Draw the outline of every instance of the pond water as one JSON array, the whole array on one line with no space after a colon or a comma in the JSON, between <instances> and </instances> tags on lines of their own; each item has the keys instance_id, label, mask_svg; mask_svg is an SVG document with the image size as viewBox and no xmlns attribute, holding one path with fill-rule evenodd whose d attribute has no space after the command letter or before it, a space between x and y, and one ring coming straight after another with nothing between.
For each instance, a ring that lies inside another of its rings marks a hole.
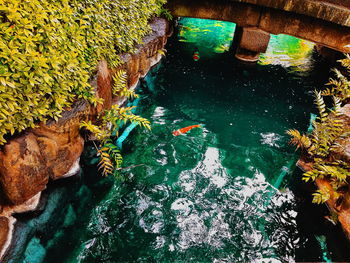
<instances>
[{"instance_id":1,"label":"pond water","mask_svg":"<svg viewBox=\"0 0 350 263\"><path fill-rule=\"evenodd\" d=\"M326 213L322 207L312 205L307 197L311 193L299 184L301 174L294 168L298 155L288 143L287 129L294 128L307 131L313 102L312 91L326 81L328 70L323 71L316 67L311 58L312 44L286 36L273 36L268 52L262 56L258 65L244 65L234 60L229 48L235 25L223 22L186 19L181 21L177 32L167 45L168 52L160 65L149 74L139 90L141 97L139 109L152 123L152 132L136 128L123 145L125 166L141 165L121 172L124 181L90 179L97 176L96 166L85 163L85 187L93 197L76 217L74 226L66 227L47 252L45 262L233 262L279 262L344 260L347 255L341 245L334 245L335 240L341 242L343 237L338 228L326 223L323 217ZM200 124L201 128L194 128L184 135L173 136L172 131L194 124ZM197 63L192 60L193 49L198 47L201 57ZM72 210L80 201L74 200Z\"/></svg>"}]
</instances>

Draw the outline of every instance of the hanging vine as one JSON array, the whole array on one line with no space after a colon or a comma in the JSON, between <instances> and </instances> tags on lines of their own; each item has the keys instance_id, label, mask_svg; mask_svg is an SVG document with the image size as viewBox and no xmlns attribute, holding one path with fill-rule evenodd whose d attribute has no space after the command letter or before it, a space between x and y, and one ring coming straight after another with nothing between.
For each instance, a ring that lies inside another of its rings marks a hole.
<instances>
[{"instance_id":1,"label":"hanging vine","mask_svg":"<svg viewBox=\"0 0 350 263\"><path fill-rule=\"evenodd\" d=\"M133 123L149 130L151 129L150 122L146 119L132 113L135 106L129 107L121 107L117 105L113 105L111 109L106 111L99 115L95 125L90 121L81 123L81 128L84 128L93 133L96 139L95 147L100 160L98 166L104 176L115 174L121 167L123 159L119 149L117 147L113 141L113 139L117 138L119 134L119 129L124 125L129 122ZM126 73L120 69L113 77L113 91L115 95L131 98L137 97L133 90L128 90Z\"/></svg>"}]
</instances>

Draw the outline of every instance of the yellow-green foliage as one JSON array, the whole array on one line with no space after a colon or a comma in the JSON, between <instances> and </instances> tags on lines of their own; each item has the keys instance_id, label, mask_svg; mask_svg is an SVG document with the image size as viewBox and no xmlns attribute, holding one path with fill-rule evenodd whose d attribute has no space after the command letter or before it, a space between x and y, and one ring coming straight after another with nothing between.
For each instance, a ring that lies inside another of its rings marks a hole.
<instances>
[{"instance_id":1,"label":"yellow-green foliage","mask_svg":"<svg viewBox=\"0 0 350 263\"><path fill-rule=\"evenodd\" d=\"M287 132L292 138L290 143L303 150L313 161L313 169L303 174L303 181L314 181L319 178L329 180L334 190L334 197L338 198L342 196L341 189L348 186L348 178L350 174L350 165L340 160L334 160L331 152L342 147L336 142L350 136L350 132L344 128L341 113L341 104L349 102L350 95L350 81L338 70L333 70L336 74L336 79L331 79L329 84L333 85L332 89L327 89L322 92L315 91L315 103L319 112L319 116L313 124L314 130L310 135L305 135L296 130L288 130ZM330 197L329 191L319 190L313 194L313 202L318 204L327 201ZM328 111L324 101L323 96L333 96L333 102L332 109ZM340 61L345 69L350 72L350 58L348 54L346 58Z\"/></svg>"},{"instance_id":2,"label":"yellow-green foliage","mask_svg":"<svg viewBox=\"0 0 350 263\"><path fill-rule=\"evenodd\" d=\"M318 120L313 123L314 128L312 133L308 135L301 135L299 131L295 130L288 130L287 132L292 138L290 143L300 148L313 159L313 169L303 174L303 180L307 182L310 181L314 181L318 178L322 179L327 178L331 183L335 191L344 186L347 185L347 177L350 173L350 169L349 165L339 160L333 161L329 153L338 146L336 141L341 138L349 135L349 132L345 131L343 125L340 112L341 101L334 96L333 109L328 112L322 96L319 92L315 92L315 103L319 111L319 115ZM323 191L317 191L313 196L313 202L318 203L325 202L331 196Z\"/></svg>"},{"instance_id":3,"label":"yellow-green foliage","mask_svg":"<svg viewBox=\"0 0 350 263\"><path fill-rule=\"evenodd\" d=\"M96 149L100 159L98 166L104 176L107 176L113 174L117 177L117 172L120 168L123 160L122 156L119 150L112 140L112 133L114 133L114 137L118 137L118 131L121 126L128 122L132 122L149 130L151 129L150 122L146 119L131 113L135 106L129 107L121 107L118 105L113 105L110 110L107 110L103 113L99 115L95 125L90 121L81 123L80 127L84 128L93 133L97 141L98 146L95 144ZM113 93L118 96L133 98L137 97L138 95L128 89L127 84L127 76L124 70L118 70L113 77Z\"/></svg>"},{"instance_id":4,"label":"yellow-green foliage","mask_svg":"<svg viewBox=\"0 0 350 263\"><path fill-rule=\"evenodd\" d=\"M326 88L326 89L322 91L322 95L325 96L336 96L340 98L343 102L349 102L350 96L350 81L348 77L344 76L342 72L337 69L332 70L334 71L336 77L334 80L332 77L327 85L331 86L331 88ZM350 56L348 53L345 58L339 61L347 72L347 74L350 74Z\"/></svg>"},{"instance_id":5,"label":"yellow-green foliage","mask_svg":"<svg viewBox=\"0 0 350 263\"><path fill-rule=\"evenodd\" d=\"M117 105L113 105L112 108L99 117L98 125L93 124L91 121L85 122L84 120L81 124L81 128L85 128L94 134L97 140L104 142L104 141L109 139L112 131L117 131L121 125L127 122L132 122L145 128L149 130L151 129L150 123L147 119L134 114L131 112L135 106L129 107L120 107Z\"/></svg>"},{"instance_id":6,"label":"yellow-green foliage","mask_svg":"<svg viewBox=\"0 0 350 263\"><path fill-rule=\"evenodd\" d=\"M322 203L326 202L330 197L330 193L328 191L324 190L317 190L316 192L312 194L313 196L313 203L321 204Z\"/></svg>"},{"instance_id":7,"label":"yellow-green foliage","mask_svg":"<svg viewBox=\"0 0 350 263\"><path fill-rule=\"evenodd\" d=\"M5 142L4 135L19 132L29 127L33 127L37 121L43 121L49 118L57 119L64 108L69 107L74 100L78 98L88 99L92 104L97 102L88 80L94 72L98 61L105 58L112 67L119 64L118 52L132 51L135 44L141 42L142 37L149 32L148 20L154 15L160 12L160 8L165 0L0 0L0 144Z\"/></svg>"},{"instance_id":8,"label":"yellow-green foliage","mask_svg":"<svg viewBox=\"0 0 350 263\"><path fill-rule=\"evenodd\" d=\"M134 98L138 98L138 95L133 91L128 89L127 82L127 75L125 71L121 70L120 69L113 77L113 94L117 96L127 97L129 99Z\"/></svg>"},{"instance_id":9,"label":"yellow-green foliage","mask_svg":"<svg viewBox=\"0 0 350 263\"><path fill-rule=\"evenodd\" d=\"M101 168L102 170L102 174L106 176L113 173L114 169L114 164L113 166L112 160L109 153L109 148L107 147L102 147L97 150L98 154L100 158L100 161L98 165L100 170Z\"/></svg>"},{"instance_id":10,"label":"yellow-green foliage","mask_svg":"<svg viewBox=\"0 0 350 263\"><path fill-rule=\"evenodd\" d=\"M151 129L150 122L146 119L142 117L135 115L131 112L134 107L120 107L117 105L113 105L111 110L106 111L103 115L99 116L98 125L93 124L91 121L81 123L81 128L84 128L93 133L98 141L99 141L100 147L96 147L100 158L99 167L101 169L104 176L110 175L120 167L122 163L122 157L118 148L115 146L110 138L113 131L116 131L116 137L118 137L118 130L120 125L127 122L132 122L145 128L149 130Z\"/></svg>"},{"instance_id":11,"label":"yellow-green foliage","mask_svg":"<svg viewBox=\"0 0 350 263\"><path fill-rule=\"evenodd\" d=\"M291 136L292 137L290 141L290 144L295 145L297 149L301 148L302 149L309 149L311 145L311 141L309 137L304 134L301 134L299 131L294 129L291 129L286 132L289 136Z\"/></svg>"},{"instance_id":12,"label":"yellow-green foliage","mask_svg":"<svg viewBox=\"0 0 350 263\"><path fill-rule=\"evenodd\" d=\"M331 149L336 146L335 141L344 133L340 110L341 106L341 103L338 97L333 97L333 109L328 112L326 109L326 105L320 92L315 91L315 103L319 111L319 116L316 121L313 122L313 130L312 134L308 135L301 134L299 131L292 129L287 131L286 133L292 137L290 143L301 149L305 151L314 158L325 158L328 156ZM328 117L331 112L331 117Z\"/></svg>"},{"instance_id":13,"label":"yellow-green foliage","mask_svg":"<svg viewBox=\"0 0 350 263\"><path fill-rule=\"evenodd\" d=\"M129 107L121 107L117 105L113 105L111 109L106 111L98 116L97 124L94 124L90 121L81 123L81 128L84 128L93 133L100 146L95 145L100 161L98 165L101 170L103 175L106 176L113 174L117 177L117 172L121 165L123 160L122 156L118 148L113 142L111 138L113 132L115 137L118 137L118 131L121 126L128 122L132 122L149 130L151 129L150 122L146 119L131 113L135 106ZM127 77L125 71L120 70L115 73L113 80L113 93L116 95L126 97L138 97L133 91L129 91L127 87Z\"/></svg>"}]
</instances>

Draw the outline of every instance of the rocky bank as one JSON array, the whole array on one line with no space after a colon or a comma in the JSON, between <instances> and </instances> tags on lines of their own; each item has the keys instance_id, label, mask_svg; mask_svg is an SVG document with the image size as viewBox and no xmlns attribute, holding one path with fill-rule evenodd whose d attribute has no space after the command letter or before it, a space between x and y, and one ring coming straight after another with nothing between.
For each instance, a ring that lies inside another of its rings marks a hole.
<instances>
[{"instance_id":1,"label":"rocky bank","mask_svg":"<svg viewBox=\"0 0 350 263\"><path fill-rule=\"evenodd\" d=\"M84 147L84 139L80 132L80 121L95 120L98 113L105 109L109 109L113 103L123 104L124 99L112 96L112 75L118 70L122 69L127 72L128 80L128 87L131 89L135 88L140 78L144 77L153 65L159 62L162 56L159 50L163 49L171 32L169 24L165 19L157 18L150 22L152 33L143 39L143 44L136 47L137 51L132 54L120 54L124 64L118 68L110 69L105 61L100 61L95 78L92 83L96 90L97 96L104 99L104 104L93 107L84 101L76 101L72 107L64 112L58 122L52 121L38 124L36 128L28 130L10 139L0 150L0 262L4 262L10 247L15 245L14 233L16 229L16 215L33 211L39 208L41 199L41 193L46 187L49 181L57 180L77 174L80 170L79 160Z\"/></svg>"}]
</instances>

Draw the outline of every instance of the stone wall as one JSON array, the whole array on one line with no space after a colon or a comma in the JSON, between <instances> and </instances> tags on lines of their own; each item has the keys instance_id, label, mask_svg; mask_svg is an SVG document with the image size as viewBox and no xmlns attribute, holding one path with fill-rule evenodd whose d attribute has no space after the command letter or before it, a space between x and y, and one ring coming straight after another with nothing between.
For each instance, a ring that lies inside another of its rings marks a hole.
<instances>
[{"instance_id":1,"label":"stone wall","mask_svg":"<svg viewBox=\"0 0 350 263\"><path fill-rule=\"evenodd\" d=\"M46 187L49 180L55 180L77 174L80 170L79 159L84 147L84 139L80 133L80 121L95 120L98 113L111 107L112 103L123 103L124 99L112 97L112 76L114 72L120 69L126 70L128 77L128 85L131 89L135 88L140 78L145 76L151 67L161 60L161 54L158 50L163 49L170 34L169 24L165 19L156 18L150 24L153 32L143 39L143 45L138 45L136 54L121 54L124 64L116 69L109 69L105 61L101 61L98 66L97 77L91 82L97 92L97 96L104 99L104 103L94 108L84 101L77 101L71 108L64 112L58 121L49 121L45 123L40 123L37 128L30 129L12 138L0 149L0 262L11 244L12 236L16 220L13 215L35 210L39 204L41 193Z\"/></svg>"},{"instance_id":2,"label":"stone wall","mask_svg":"<svg viewBox=\"0 0 350 263\"><path fill-rule=\"evenodd\" d=\"M338 24L344 26L350 26L350 16L349 18L350 10L350 2L347 0L229 0L235 2L247 3L256 5L264 7L268 7L281 10L295 13L324 20L330 22Z\"/></svg>"},{"instance_id":3,"label":"stone wall","mask_svg":"<svg viewBox=\"0 0 350 263\"><path fill-rule=\"evenodd\" d=\"M331 0L327 1L303 0L225 0L221 1L203 0L168 0L168 7L172 12L174 16L200 18L228 21L236 23L238 27L250 28L274 34L285 34L311 41L315 43L341 52L350 53L350 9L345 0L341 1L332 0L339 4L329 3ZM339 2L344 3L340 6Z\"/></svg>"}]
</instances>

